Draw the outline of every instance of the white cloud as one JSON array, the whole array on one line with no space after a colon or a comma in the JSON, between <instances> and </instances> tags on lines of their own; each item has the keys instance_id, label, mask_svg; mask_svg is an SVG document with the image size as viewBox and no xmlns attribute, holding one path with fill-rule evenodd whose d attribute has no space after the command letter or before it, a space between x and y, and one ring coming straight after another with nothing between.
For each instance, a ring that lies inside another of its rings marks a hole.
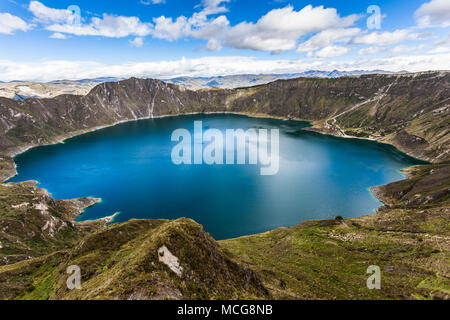
<instances>
[{"instance_id":1,"label":"white cloud","mask_svg":"<svg viewBox=\"0 0 450 320\"><path fill-rule=\"evenodd\" d=\"M221 5L224 3L228 3L232 0L202 0L202 4L204 8L201 13L202 14L207 15L211 15L226 12L229 10L225 7Z\"/></svg>"},{"instance_id":2,"label":"white cloud","mask_svg":"<svg viewBox=\"0 0 450 320\"><path fill-rule=\"evenodd\" d=\"M322 31L313 36L305 42L301 43L298 47L297 52L308 52L316 50L333 44L337 42L348 42L353 37L362 31L358 28L350 28L346 29L340 28L335 29L330 29Z\"/></svg>"},{"instance_id":3,"label":"white cloud","mask_svg":"<svg viewBox=\"0 0 450 320\"><path fill-rule=\"evenodd\" d=\"M183 16L176 18L162 16L154 19L153 20L155 26L152 35L157 38L173 41L186 37L191 37L208 40L223 31L223 27L227 27L229 24L228 19L224 16L222 16L212 19L207 18L212 15L228 11L225 7L220 4L228 2L231 0L203 0L201 6L202 6L202 10L193 14L190 18ZM214 47L209 43L209 49ZM221 44L213 46L217 48ZM214 41L210 43L218 43Z\"/></svg>"},{"instance_id":4,"label":"white cloud","mask_svg":"<svg viewBox=\"0 0 450 320\"><path fill-rule=\"evenodd\" d=\"M33 27L32 26L28 24L23 20L20 18L16 16L14 16L8 13L0 13L0 34L12 34L16 31L20 30L25 32L31 29Z\"/></svg>"},{"instance_id":5,"label":"white cloud","mask_svg":"<svg viewBox=\"0 0 450 320\"><path fill-rule=\"evenodd\" d=\"M319 32L324 32L305 45L315 46L318 48L330 46L336 42L348 41L347 38L360 32L357 28L345 29L355 23L359 16L355 15L341 17L335 8L314 7L309 5L298 11L291 6L272 10L255 22L244 22L231 26L227 17L223 15L211 17L228 11L225 5L232 0L201 0L200 11L195 13L190 17L181 16L176 18L162 16L154 19L152 23L143 22L137 17L128 17L105 14L100 18L95 16L88 22L81 24L70 23L72 13L68 10L50 8L38 1L30 2L29 9L35 16L35 20L48 25L44 28L57 34L71 34L81 36L126 37L130 36L143 37L150 35L154 37L171 41L190 37L207 41L206 49L211 50L219 50L223 47L229 47L237 49L247 49L261 51L279 52L294 49L300 37ZM145 0L144 4L158 2ZM344 34L337 34L335 30L340 30Z\"/></svg>"},{"instance_id":6,"label":"white cloud","mask_svg":"<svg viewBox=\"0 0 450 320\"><path fill-rule=\"evenodd\" d=\"M425 40L433 37L435 35L431 32L423 32L421 33L412 33L408 35L408 38L412 40Z\"/></svg>"},{"instance_id":7,"label":"white cloud","mask_svg":"<svg viewBox=\"0 0 450 320\"><path fill-rule=\"evenodd\" d=\"M435 43L436 46L443 46L450 45L450 33L447 37L440 40Z\"/></svg>"},{"instance_id":8,"label":"white cloud","mask_svg":"<svg viewBox=\"0 0 450 320\"><path fill-rule=\"evenodd\" d=\"M393 53L395 54L399 53L402 53L415 51L423 48L420 46L412 46L398 45L400 46L396 46L390 50L392 54Z\"/></svg>"},{"instance_id":9,"label":"white cloud","mask_svg":"<svg viewBox=\"0 0 450 320\"><path fill-rule=\"evenodd\" d=\"M450 26L450 0L430 0L432 1L423 4L415 13L415 17L420 27L426 27L434 25L440 25L444 27Z\"/></svg>"},{"instance_id":10,"label":"white cloud","mask_svg":"<svg viewBox=\"0 0 450 320\"><path fill-rule=\"evenodd\" d=\"M58 9L50 8L38 1L31 1L28 8L33 14L35 16L35 20L42 23L67 23L72 17L72 12L68 10L64 9Z\"/></svg>"},{"instance_id":11,"label":"white cloud","mask_svg":"<svg viewBox=\"0 0 450 320\"><path fill-rule=\"evenodd\" d=\"M431 50L426 53L433 54L438 54L443 53L450 52L450 46L446 47L437 47L432 50Z\"/></svg>"},{"instance_id":12,"label":"white cloud","mask_svg":"<svg viewBox=\"0 0 450 320\"><path fill-rule=\"evenodd\" d=\"M129 41L130 45L137 48L141 48L143 46L144 42L142 38L138 37L137 37L134 39Z\"/></svg>"},{"instance_id":13,"label":"white cloud","mask_svg":"<svg viewBox=\"0 0 450 320\"><path fill-rule=\"evenodd\" d=\"M400 43L407 39L410 31L403 29L399 30L396 30L392 32L374 32L359 36L355 37L352 41L353 44L372 45L390 45Z\"/></svg>"},{"instance_id":14,"label":"white cloud","mask_svg":"<svg viewBox=\"0 0 450 320\"><path fill-rule=\"evenodd\" d=\"M108 65L102 63L90 61L43 61L30 63L7 61L0 61L0 81L24 80L47 81L61 79L77 79L103 77L113 77L126 78L134 76L144 78L148 77L164 79L181 76L209 76L243 74L255 74L292 73L310 70L327 70L331 71L336 69L345 71L354 70L371 70L380 69L388 71L405 71L450 70L450 52L430 55L418 55L400 56L371 59L366 58L341 60L337 61L301 59L291 60L286 59L272 60L267 60L241 56L215 57L207 57L195 59L185 59L170 61L162 61Z\"/></svg>"},{"instance_id":15,"label":"white cloud","mask_svg":"<svg viewBox=\"0 0 450 320\"><path fill-rule=\"evenodd\" d=\"M228 29L226 35L221 41L227 46L239 49L248 49L264 51L281 51L295 49L299 37L332 28L344 28L353 25L357 18L355 15L341 18L335 8L313 7L309 5L296 12L292 6L272 10L255 23L250 23L244 22Z\"/></svg>"},{"instance_id":16,"label":"white cloud","mask_svg":"<svg viewBox=\"0 0 450 320\"><path fill-rule=\"evenodd\" d=\"M102 18L93 17L89 23L83 24L74 23L77 19L72 11L64 9L58 9L50 8L38 1L31 1L29 5L29 10L33 13L35 21L48 25L44 29L54 32L53 36L57 35L61 38L58 34L71 34L81 36L98 36L118 38L122 37L133 36L141 37L146 36L152 33L153 27L152 23L142 23L138 17L129 17L103 14Z\"/></svg>"},{"instance_id":17,"label":"white cloud","mask_svg":"<svg viewBox=\"0 0 450 320\"><path fill-rule=\"evenodd\" d=\"M212 40L208 41L206 48L209 51L218 51L222 49L222 46L219 41L218 41L214 39L210 39Z\"/></svg>"},{"instance_id":18,"label":"white cloud","mask_svg":"<svg viewBox=\"0 0 450 320\"><path fill-rule=\"evenodd\" d=\"M225 16L221 15L219 17L212 19L207 22L202 22L196 21L192 28L191 32L191 36L198 39L208 40L212 43L216 43L220 48L223 44L218 39L226 36L226 33L229 29L230 23Z\"/></svg>"},{"instance_id":19,"label":"white cloud","mask_svg":"<svg viewBox=\"0 0 450 320\"><path fill-rule=\"evenodd\" d=\"M341 56L349 52L351 50L347 47L343 46L328 46L314 53L310 52L307 56L318 58L329 58Z\"/></svg>"},{"instance_id":20,"label":"white cloud","mask_svg":"<svg viewBox=\"0 0 450 320\"><path fill-rule=\"evenodd\" d=\"M50 37L50 38L55 39L61 39L59 40L67 39L67 36L63 34L59 33L53 33Z\"/></svg>"},{"instance_id":21,"label":"white cloud","mask_svg":"<svg viewBox=\"0 0 450 320\"><path fill-rule=\"evenodd\" d=\"M408 40L419 40L429 37L430 33L415 33L407 29L396 30L391 32L367 31L362 32L359 28L352 27L361 16L353 15L341 17L335 8L315 7L309 5L297 11L291 5L269 11L255 22L242 22L232 26L226 15L220 15L228 11L227 5L232 0L201 0L201 4L195 8L201 8L190 17L180 16L175 18L162 16L153 19L153 23L141 21L138 17L130 17L105 14L101 17L94 17L79 24L73 24L72 12L68 10L50 8L38 1L30 1L29 10L33 13L35 20L43 24L46 30L54 32L50 37L56 39L65 39L67 35L90 36L98 36L115 38L130 37L129 44L136 47L142 47L146 36L173 41L185 38L206 40L206 50L217 51L225 47L277 53L297 48L298 53L307 52L309 58L325 59L346 55L355 44L369 46L358 51L360 55L368 55L388 51L395 54L412 51L418 47L397 46L389 48L384 46L396 45ZM416 13L416 17L432 17L433 22L447 18L442 0L432 0L421 7ZM141 3L146 5L163 3L165 0L141 0ZM298 44L300 38L311 36L308 40ZM23 22L22 30L30 27L22 20L16 17ZM435 46L445 47L446 43L441 43ZM0 33L2 27L0 19Z\"/></svg>"},{"instance_id":22,"label":"white cloud","mask_svg":"<svg viewBox=\"0 0 450 320\"><path fill-rule=\"evenodd\" d=\"M291 6L272 10L262 17L255 23L243 22L232 27L225 15L210 19L210 15L226 12L226 8L219 5L229 1L213 0L203 0L203 10L188 18L181 16L176 19L164 17L154 18L155 28L154 36L172 41L184 37L191 37L208 41L207 50L219 50L224 46L239 49L247 49L261 51L281 51L294 49L298 39L302 36L332 28L343 28L353 25L359 16L353 15L341 18L335 8L313 7L309 5L298 11Z\"/></svg>"},{"instance_id":23,"label":"white cloud","mask_svg":"<svg viewBox=\"0 0 450 320\"><path fill-rule=\"evenodd\" d=\"M70 24L54 24L47 27L46 29L50 31L81 36L101 36L105 37L118 38L130 36L137 36L142 37L151 34L153 25L149 23L142 23L138 17L128 17L103 14L103 18L93 17L89 24L76 25Z\"/></svg>"},{"instance_id":24,"label":"white cloud","mask_svg":"<svg viewBox=\"0 0 450 320\"><path fill-rule=\"evenodd\" d=\"M165 3L165 0L151 0L145 1L147 0L141 0L140 3L144 5L158 4L162 4Z\"/></svg>"},{"instance_id":25,"label":"white cloud","mask_svg":"<svg viewBox=\"0 0 450 320\"><path fill-rule=\"evenodd\" d=\"M173 41L190 34L190 25L186 17L182 16L178 17L174 22L172 18L167 18L164 16L154 19L155 26L152 35L157 38L164 39L169 41Z\"/></svg>"},{"instance_id":26,"label":"white cloud","mask_svg":"<svg viewBox=\"0 0 450 320\"><path fill-rule=\"evenodd\" d=\"M384 47L380 47L373 46L365 48L359 50L359 54L362 55L371 55L380 53L388 51L386 50L388 49Z\"/></svg>"}]
</instances>

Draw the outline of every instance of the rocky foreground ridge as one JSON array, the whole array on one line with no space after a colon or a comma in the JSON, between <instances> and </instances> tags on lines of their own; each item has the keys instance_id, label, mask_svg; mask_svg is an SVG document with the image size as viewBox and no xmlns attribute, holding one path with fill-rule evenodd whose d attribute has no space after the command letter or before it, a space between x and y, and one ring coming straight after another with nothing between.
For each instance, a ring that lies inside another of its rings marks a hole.
<instances>
[{"instance_id":1,"label":"rocky foreground ridge","mask_svg":"<svg viewBox=\"0 0 450 320\"><path fill-rule=\"evenodd\" d=\"M228 112L313 121L313 130L338 136L366 138L392 144L401 150L434 164L414 167L408 170L409 179L373 189L374 193L385 203L378 214L355 219L309 222L290 228L283 228L264 234L217 242L196 223L187 219L172 221L149 221L135 220L106 227L104 221L75 223L74 219L85 207L95 204L96 199L55 200L44 190L37 188L34 182L0 184L0 299L243 299L247 298L308 299L448 299L450 292L450 201L449 116L450 76L447 71L406 75L371 75L334 79L314 79L302 78L275 82L265 85L241 89L192 91L156 80L131 79L97 86L86 96L63 95L52 99L28 99L20 102L0 97L0 176L3 181L15 174L14 155L33 146L54 143L71 136L124 121L185 113ZM383 271L382 289L371 291L366 288L366 270L369 265L379 265ZM66 267L77 264L82 270L82 290L69 291L66 286Z\"/></svg>"}]
</instances>

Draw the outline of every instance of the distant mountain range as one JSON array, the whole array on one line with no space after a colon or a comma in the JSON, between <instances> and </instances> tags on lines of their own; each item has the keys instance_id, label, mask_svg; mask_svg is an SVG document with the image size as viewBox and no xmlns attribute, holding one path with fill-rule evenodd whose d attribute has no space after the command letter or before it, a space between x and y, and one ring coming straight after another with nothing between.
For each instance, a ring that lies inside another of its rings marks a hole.
<instances>
[{"instance_id":1,"label":"distant mountain range","mask_svg":"<svg viewBox=\"0 0 450 320\"><path fill-rule=\"evenodd\" d=\"M30 98L52 98L63 94L86 95L92 88L101 83L117 81L120 79L112 78L97 78L95 79L71 80L61 80L49 82L14 81L10 82L0 82L0 97L5 97L20 101Z\"/></svg>"},{"instance_id":2,"label":"distant mountain range","mask_svg":"<svg viewBox=\"0 0 450 320\"><path fill-rule=\"evenodd\" d=\"M251 74L241 75L221 76L213 77L181 77L169 79L163 79L165 82L172 83L191 89L214 88L230 89L242 87L246 87L265 84L282 79L289 79L302 77L311 78L338 78L346 76L358 76L366 74L391 74L394 72L390 72L381 70L365 71L366 70L347 71L337 71L339 70L329 71L312 70L306 72L286 74L263 74L255 75ZM404 74L408 72L400 72Z\"/></svg>"},{"instance_id":3,"label":"distant mountain range","mask_svg":"<svg viewBox=\"0 0 450 320\"><path fill-rule=\"evenodd\" d=\"M311 70L306 72L286 74L264 74L254 75L250 74L209 77L180 77L168 79L159 79L166 82L176 84L192 90L196 90L208 88L213 88L230 89L242 87L247 87L265 84L282 79L289 79L302 77L311 78L338 78L346 76L358 76L366 74L392 74L393 72L378 70L366 71L368 70L344 71L329 71ZM76 80L60 80L48 82L15 81L7 82L0 82L0 96L22 101L28 98L52 98L56 96L64 94L85 95L94 87L100 83L124 80L123 78L105 77L100 78ZM407 73L406 71L399 73Z\"/></svg>"}]
</instances>

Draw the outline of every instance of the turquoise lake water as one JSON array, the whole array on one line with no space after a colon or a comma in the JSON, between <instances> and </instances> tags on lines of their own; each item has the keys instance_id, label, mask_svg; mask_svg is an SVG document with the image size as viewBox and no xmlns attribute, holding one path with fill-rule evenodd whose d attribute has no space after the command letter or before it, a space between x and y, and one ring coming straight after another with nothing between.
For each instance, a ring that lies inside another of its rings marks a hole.
<instances>
[{"instance_id":1,"label":"turquoise lake water","mask_svg":"<svg viewBox=\"0 0 450 320\"><path fill-rule=\"evenodd\" d=\"M73 138L62 144L35 148L16 157L19 174L10 181L36 180L56 198L65 199L87 196L102 198L102 203L86 210L79 220L91 220L121 212L114 222L122 222L134 218L162 219L191 218L200 223L218 240L264 232L280 227L292 226L306 220L333 219L337 216L348 218L374 213L381 204L370 194L369 187L390 183L405 178L399 170L421 162L397 151L392 147L368 141L353 139L342 139L304 131L308 124L304 122L264 119L233 115L191 115L129 122ZM227 129L280 128L280 172L273 176L260 176L260 167L247 165L177 166L171 160L172 149L177 143L171 141L172 131L183 128L193 131L196 120L202 120L204 129L213 128L223 131Z\"/></svg>"}]
</instances>

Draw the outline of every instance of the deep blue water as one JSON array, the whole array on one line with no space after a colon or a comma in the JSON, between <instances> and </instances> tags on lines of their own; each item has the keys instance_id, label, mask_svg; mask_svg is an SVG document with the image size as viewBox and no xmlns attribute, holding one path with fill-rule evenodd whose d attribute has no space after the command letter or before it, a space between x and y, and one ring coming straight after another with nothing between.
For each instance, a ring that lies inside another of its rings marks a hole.
<instances>
[{"instance_id":1,"label":"deep blue water","mask_svg":"<svg viewBox=\"0 0 450 320\"><path fill-rule=\"evenodd\" d=\"M295 225L305 220L332 219L338 216L355 217L373 213L380 204L370 193L369 187L388 183L405 178L399 170L420 162L397 151L391 147L368 141L330 137L301 130L309 124L303 122L259 119L233 115L195 115L148 120L126 123L69 139L63 144L35 148L16 157L19 175L10 181L36 180L56 198L66 199L87 196L103 198L103 202L87 210L79 219L86 220L99 218L121 212L114 222L123 222L132 218L169 219L188 217L202 224L217 240L264 232L278 227ZM171 160L171 150L177 143L171 141L172 132L179 128L193 129L195 120L202 120L205 128L229 129L280 128L280 169L277 176L261 176L259 166L236 166L175 166Z\"/></svg>"}]
</instances>

